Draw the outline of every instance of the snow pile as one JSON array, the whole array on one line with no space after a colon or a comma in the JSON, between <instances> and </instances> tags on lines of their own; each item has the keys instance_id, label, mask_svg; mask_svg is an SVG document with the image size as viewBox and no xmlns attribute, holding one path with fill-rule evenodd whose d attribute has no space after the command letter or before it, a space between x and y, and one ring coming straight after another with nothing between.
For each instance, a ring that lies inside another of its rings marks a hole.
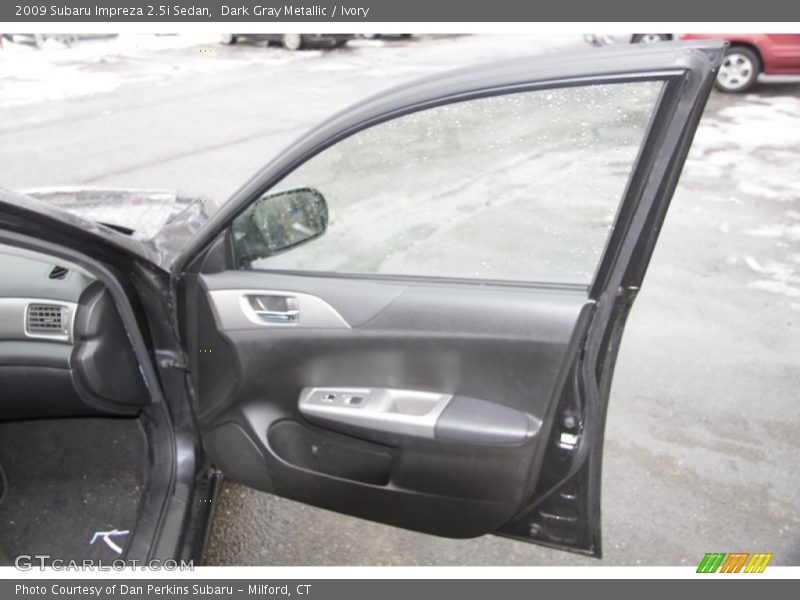
<instances>
[{"instance_id":1,"label":"snow pile","mask_svg":"<svg viewBox=\"0 0 800 600\"><path fill-rule=\"evenodd\" d=\"M217 34L188 34L172 35L122 34L117 36L92 39L77 39L72 45L55 38L45 38L39 49L30 44L4 41L0 56L0 109L46 101L57 101L111 91L130 80L131 73L127 68L113 69L114 64L136 60L145 62L136 69L136 78L154 79L174 72L178 66L154 58L154 54L167 50L178 50L205 44L218 44Z\"/></svg>"}]
</instances>

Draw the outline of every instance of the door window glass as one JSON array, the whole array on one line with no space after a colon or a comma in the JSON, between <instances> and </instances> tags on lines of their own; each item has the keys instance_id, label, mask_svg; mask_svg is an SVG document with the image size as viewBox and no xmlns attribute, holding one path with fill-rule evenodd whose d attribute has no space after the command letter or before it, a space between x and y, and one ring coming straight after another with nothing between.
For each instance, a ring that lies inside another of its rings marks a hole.
<instances>
[{"instance_id":1,"label":"door window glass","mask_svg":"<svg viewBox=\"0 0 800 600\"><path fill-rule=\"evenodd\" d=\"M590 284L661 90L662 82L636 82L523 92L460 102L409 114L361 131L318 154L290 174L269 194L309 188L320 192L327 204L327 231L312 240L275 255L246 262L246 268L533 281ZM252 216L246 211L233 226L235 231Z\"/></svg>"}]
</instances>

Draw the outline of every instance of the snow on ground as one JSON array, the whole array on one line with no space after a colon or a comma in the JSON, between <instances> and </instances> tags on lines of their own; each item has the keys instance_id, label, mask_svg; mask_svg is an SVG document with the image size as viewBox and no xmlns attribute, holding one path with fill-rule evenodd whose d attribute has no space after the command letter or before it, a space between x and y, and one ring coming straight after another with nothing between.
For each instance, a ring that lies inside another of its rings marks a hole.
<instances>
[{"instance_id":1,"label":"snow on ground","mask_svg":"<svg viewBox=\"0 0 800 600\"><path fill-rule=\"evenodd\" d=\"M495 58L499 54L539 53L569 46L583 46L575 34L518 36L519 44L508 45L508 36L450 36L453 43L430 47L409 44L407 48L409 56L427 55L425 61L412 60L398 64L396 54L383 57L375 49L396 41L356 39L351 40L346 51L336 53L340 60L314 60L327 52L320 50L292 52L277 48L266 48L264 42L227 47L220 44L217 33L184 33L173 35L125 34L101 39L79 39L73 46L49 38L40 49L28 44L5 41L0 54L0 109L47 101L59 101L113 91L127 83L164 80L200 72L211 74L250 64L265 66L278 66L297 61L309 73L345 72L359 70L366 76L381 76L390 68L394 75L420 75L448 67Z\"/></svg>"},{"instance_id":2,"label":"snow on ground","mask_svg":"<svg viewBox=\"0 0 800 600\"><path fill-rule=\"evenodd\" d=\"M50 101L56 101L113 91L125 83L171 77L184 70L195 71L200 67L214 66L210 61L170 61L163 58L164 51L194 49L197 55L202 47L212 47L218 44L219 36L212 33L189 33L174 35L122 34L109 38L81 39L71 46L54 39L46 39L41 49L29 44L5 41L0 52L0 108ZM132 69L130 63L136 63Z\"/></svg>"},{"instance_id":3,"label":"snow on ground","mask_svg":"<svg viewBox=\"0 0 800 600\"><path fill-rule=\"evenodd\" d=\"M743 266L751 272L748 288L770 292L792 299L800 298L800 162L796 159L800 144L800 100L797 96L750 94L736 99L714 114L707 114L698 130L687 165L683 181L686 185L706 189L703 200L739 204L769 203L771 221L755 223L741 218L736 226L739 232L762 240L760 245L736 247L728 258L729 266ZM750 253L755 249L765 250L768 245L775 250L768 259ZM730 232L730 221L720 223L720 231ZM732 214L747 214L748 206ZM800 310L800 304L793 302L791 307Z\"/></svg>"}]
</instances>

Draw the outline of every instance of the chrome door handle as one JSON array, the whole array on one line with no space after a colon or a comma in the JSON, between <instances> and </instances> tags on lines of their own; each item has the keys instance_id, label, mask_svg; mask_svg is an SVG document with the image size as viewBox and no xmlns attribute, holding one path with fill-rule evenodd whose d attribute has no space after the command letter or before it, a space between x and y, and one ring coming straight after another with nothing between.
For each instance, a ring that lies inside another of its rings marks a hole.
<instances>
[{"instance_id":1,"label":"chrome door handle","mask_svg":"<svg viewBox=\"0 0 800 600\"><path fill-rule=\"evenodd\" d=\"M256 310L255 312L262 320L273 322L284 322L288 323L297 322L299 319L299 310L273 311L266 310L262 311Z\"/></svg>"},{"instance_id":2,"label":"chrome door handle","mask_svg":"<svg viewBox=\"0 0 800 600\"><path fill-rule=\"evenodd\" d=\"M251 308L258 318L266 322L281 323L298 323L300 313L298 299L293 296L271 295L248 295L248 300Z\"/></svg>"}]
</instances>

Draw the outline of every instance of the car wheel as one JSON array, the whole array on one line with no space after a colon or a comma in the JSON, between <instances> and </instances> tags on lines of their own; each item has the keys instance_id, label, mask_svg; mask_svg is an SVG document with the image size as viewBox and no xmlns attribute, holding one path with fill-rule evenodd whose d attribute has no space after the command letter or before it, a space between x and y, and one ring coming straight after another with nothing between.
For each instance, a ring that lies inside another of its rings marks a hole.
<instances>
[{"instance_id":1,"label":"car wheel","mask_svg":"<svg viewBox=\"0 0 800 600\"><path fill-rule=\"evenodd\" d=\"M303 45L303 40L301 34L284 34L282 37L282 44L286 49L294 51L301 49Z\"/></svg>"},{"instance_id":2,"label":"car wheel","mask_svg":"<svg viewBox=\"0 0 800 600\"><path fill-rule=\"evenodd\" d=\"M227 45L231 45L236 43L236 36L233 34L222 34L220 37L220 42L223 44Z\"/></svg>"},{"instance_id":3,"label":"car wheel","mask_svg":"<svg viewBox=\"0 0 800 600\"><path fill-rule=\"evenodd\" d=\"M668 41L672 39L672 34L661 34L647 33L645 34L637 34L633 35L632 39L632 43L652 43L664 41Z\"/></svg>"},{"instance_id":4,"label":"car wheel","mask_svg":"<svg viewBox=\"0 0 800 600\"><path fill-rule=\"evenodd\" d=\"M744 92L753 86L761 69L761 63L757 54L749 48L741 46L733 46L727 51L715 81L715 87L724 92Z\"/></svg>"}]
</instances>

